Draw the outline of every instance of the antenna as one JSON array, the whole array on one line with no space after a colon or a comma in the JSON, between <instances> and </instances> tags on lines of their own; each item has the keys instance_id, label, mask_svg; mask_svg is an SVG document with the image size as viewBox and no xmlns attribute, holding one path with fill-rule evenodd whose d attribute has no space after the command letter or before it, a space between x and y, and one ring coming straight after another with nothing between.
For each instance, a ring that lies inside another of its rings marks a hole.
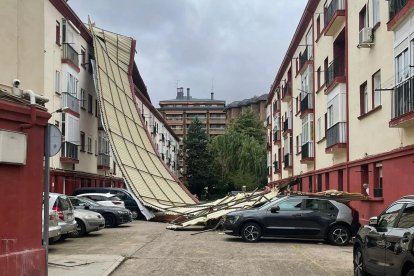
<instances>
[{"instance_id":1,"label":"antenna","mask_svg":"<svg viewBox=\"0 0 414 276\"><path fill-rule=\"evenodd\" d=\"M181 80L176 80L176 88L180 87L179 86L179 81Z\"/></svg>"},{"instance_id":2,"label":"antenna","mask_svg":"<svg viewBox=\"0 0 414 276\"><path fill-rule=\"evenodd\" d=\"M214 93L214 76L211 81L211 92Z\"/></svg>"}]
</instances>

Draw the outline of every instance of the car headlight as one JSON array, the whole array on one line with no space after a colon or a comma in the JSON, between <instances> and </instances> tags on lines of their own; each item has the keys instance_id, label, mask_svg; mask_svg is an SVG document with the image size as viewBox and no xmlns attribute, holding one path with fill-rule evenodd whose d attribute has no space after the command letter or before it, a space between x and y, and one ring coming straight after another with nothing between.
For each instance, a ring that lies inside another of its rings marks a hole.
<instances>
[{"instance_id":1,"label":"car headlight","mask_svg":"<svg viewBox=\"0 0 414 276\"><path fill-rule=\"evenodd\" d=\"M92 219L97 218L95 216L91 215L87 215L86 214L85 219Z\"/></svg>"},{"instance_id":2,"label":"car headlight","mask_svg":"<svg viewBox=\"0 0 414 276\"><path fill-rule=\"evenodd\" d=\"M240 217L241 216L237 215L235 216L228 216L226 217L226 221L231 224L233 224L237 222Z\"/></svg>"},{"instance_id":3,"label":"car headlight","mask_svg":"<svg viewBox=\"0 0 414 276\"><path fill-rule=\"evenodd\" d=\"M118 210L117 212L120 214L129 214L127 213L129 212L125 211Z\"/></svg>"}]
</instances>

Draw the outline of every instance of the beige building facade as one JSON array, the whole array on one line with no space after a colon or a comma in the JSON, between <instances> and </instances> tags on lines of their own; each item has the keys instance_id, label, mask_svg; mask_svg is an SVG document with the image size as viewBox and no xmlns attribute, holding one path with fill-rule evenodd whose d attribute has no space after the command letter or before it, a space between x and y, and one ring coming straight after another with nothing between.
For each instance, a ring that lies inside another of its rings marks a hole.
<instances>
[{"instance_id":1,"label":"beige building facade","mask_svg":"<svg viewBox=\"0 0 414 276\"><path fill-rule=\"evenodd\" d=\"M337 0L327 1L309 0L286 54L273 83L267 102L268 124L268 180L271 185L309 192L313 192L334 189L365 194L370 199L353 204L360 209L361 222L366 222L369 217L397 198L409 192L409 172L412 162L407 161L413 153L414 137L411 102L414 84L411 80L413 73L413 15L413 1L383 1L379 0L363 1Z\"/></svg>"}]
</instances>

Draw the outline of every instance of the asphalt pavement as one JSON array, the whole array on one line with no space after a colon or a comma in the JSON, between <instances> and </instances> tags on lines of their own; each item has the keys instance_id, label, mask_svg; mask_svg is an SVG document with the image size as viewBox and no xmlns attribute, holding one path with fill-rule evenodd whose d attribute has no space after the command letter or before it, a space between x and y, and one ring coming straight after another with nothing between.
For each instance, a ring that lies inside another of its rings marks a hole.
<instances>
[{"instance_id":1,"label":"asphalt pavement","mask_svg":"<svg viewBox=\"0 0 414 276\"><path fill-rule=\"evenodd\" d=\"M90 276L107 275L115 276L126 275L271 275L352 275L352 246L338 247L316 241L299 241L272 239L265 239L258 243L252 244L242 242L239 238L226 235L219 231L191 235L200 232L189 229L184 231L175 231L164 229L168 224L140 221L135 221L131 223L117 228L105 229L82 238L68 240L55 244L50 245L49 258L49 275L86 275Z\"/></svg>"}]
</instances>

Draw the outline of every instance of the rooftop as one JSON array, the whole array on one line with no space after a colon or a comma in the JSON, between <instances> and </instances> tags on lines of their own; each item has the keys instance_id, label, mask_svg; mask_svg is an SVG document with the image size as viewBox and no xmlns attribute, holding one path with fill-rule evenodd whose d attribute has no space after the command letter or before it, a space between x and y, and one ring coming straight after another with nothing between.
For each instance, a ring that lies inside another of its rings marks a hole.
<instances>
[{"instance_id":1,"label":"rooftop","mask_svg":"<svg viewBox=\"0 0 414 276\"><path fill-rule=\"evenodd\" d=\"M242 100L243 101L235 101L229 104L225 109L233 108L238 107L247 106L253 104L258 103L262 101L266 102L267 100L268 94L264 94L260 96L255 96L251 98Z\"/></svg>"}]
</instances>

